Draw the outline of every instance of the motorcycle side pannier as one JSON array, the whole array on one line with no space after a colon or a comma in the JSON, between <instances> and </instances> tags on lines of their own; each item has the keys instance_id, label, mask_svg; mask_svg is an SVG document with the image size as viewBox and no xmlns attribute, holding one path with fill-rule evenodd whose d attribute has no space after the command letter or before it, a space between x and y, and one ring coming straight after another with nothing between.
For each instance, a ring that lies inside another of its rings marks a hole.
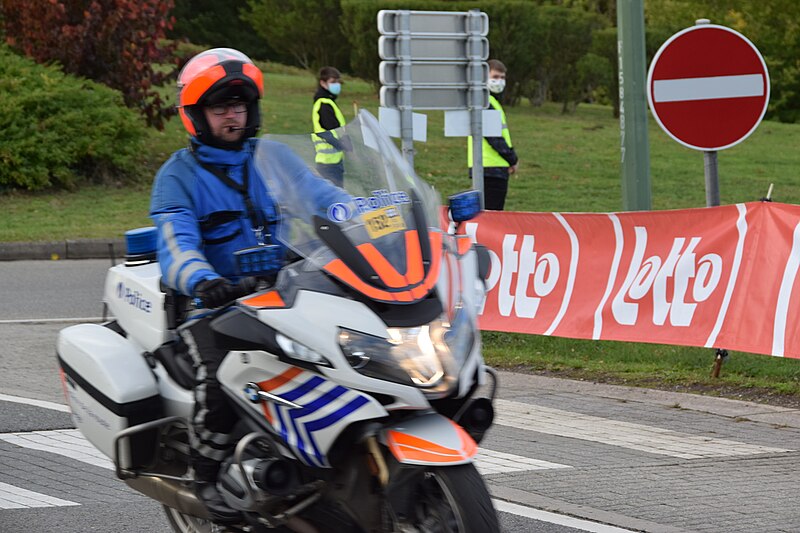
<instances>
[{"instance_id":1,"label":"motorcycle side pannier","mask_svg":"<svg viewBox=\"0 0 800 533\"><path fill-rule=\"evenodd\" d=\"M162 418L162 407L155 378L143 356L127 343L125 338L108 328L95 324L81 324L62 329L58 336L57 352L66 397L71 409L74 423L93 445L114 460L114 439L118 432L131 426ZM122 467L128 468L149 464L157 445L155 431L148 431L123 440L117 460Z\"/></svg>"}]
</instances>

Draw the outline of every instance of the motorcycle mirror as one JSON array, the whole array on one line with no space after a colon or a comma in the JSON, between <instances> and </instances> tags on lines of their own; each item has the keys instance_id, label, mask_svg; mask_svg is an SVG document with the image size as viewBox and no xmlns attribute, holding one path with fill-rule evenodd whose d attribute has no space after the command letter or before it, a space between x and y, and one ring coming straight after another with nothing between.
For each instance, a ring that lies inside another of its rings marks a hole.
<instances>
[{"instance_id":1,"label":"motorcycle mirror","mask_svg":"<svg viewBox=\"0 0 800 533\"><path fill-rule=\"evenodd\" d=\"M472 219L480 213L481 209L481 192L477 190L470 190L458 193L449 197L449 206L451 217L454 222L458 223Z\"/></svg>"}]
</instances>

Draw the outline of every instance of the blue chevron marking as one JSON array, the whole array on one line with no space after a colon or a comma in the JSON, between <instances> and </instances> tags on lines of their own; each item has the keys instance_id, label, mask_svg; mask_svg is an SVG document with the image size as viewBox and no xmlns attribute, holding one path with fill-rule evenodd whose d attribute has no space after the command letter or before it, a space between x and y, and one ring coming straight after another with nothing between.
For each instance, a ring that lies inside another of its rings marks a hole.
<instances>
[{"instance_id":1,"label":"blue chevron marking","mask_svg":"<svg viewBox=\"0 0 800 533\"><path fill-rule=\"evenodd\" d=\"M294 409L289 413L292 418L299 418L310 415L329 404L333 401L347 392L347 388L341 386L337 386L320 396L320 397L299 409Z\"/></svg>"},{"instance_id":2,"label":"blue chevron marking","mask_svg":"<svg viewBox=\"0 0 800 533\"><path fill-rule=\"evenodd\" d=\"M287 426L283 418L283 414L281 410L278 405L273 404L275 409L274 409L278 423L278 430L280 434L283 441L288 443L288 439Z\"/></svg>"},{"instance_id":3,"label":"blue chevron marking","mask_svg":"<svg viewBox=\"0 0 800 533\"><path fill-rule=\"evenodd\" d=\"M314 376L291 391L277 395L286 400L291 401L296 400L325 382L326 380L318 376Z\"/></svg>"},{"instance_id":4,"label":"blue chevron marking","mask_svg":"<svg viewBox=\"0 0 800 533\"><path fill-rule=\"evenodd\" d=\"M289 421L291 422L291 426L297 439L296 449L298 450L306 464L312 465L314 464L306 449L306 445L301 433L298 427L294 413L292 409L288 414Z\"/></svg>"},{"instance_id":5,"label":"blue chevron marking","mask_svg":"<svg viewBox=\"0 0 800 533\"><path fill-rule=\"evenodd\" d=\"M320 419L308 422L304 424L307 430L314 432L325 428L337 422L353 412L368 402L368 399L364 396L358 396L349 402L344 406L335 412L331 413Z\"/></svg>"},{"instance_id":6,"label":"blue chevron marking","mask_svg":"<svg viewBox=\"0 0 800 533\"><path fill-rule=\"evenodd\" d=\"M338 422L351 413L355 411L368 402L368 399L364 396L358 396L340 409L320 419L303 424L314 450L314 454L321 464L326 464L327 460L320 451L313 436L313 432L323 429Z\"/></svg>"}]
</instances>

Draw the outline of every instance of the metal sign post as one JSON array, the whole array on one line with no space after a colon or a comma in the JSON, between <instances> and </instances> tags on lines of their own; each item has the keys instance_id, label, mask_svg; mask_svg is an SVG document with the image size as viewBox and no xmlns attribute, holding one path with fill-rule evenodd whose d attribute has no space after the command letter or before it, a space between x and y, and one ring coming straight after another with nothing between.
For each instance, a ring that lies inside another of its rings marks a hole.
<instances>
[{"instance_id":1,"label":"metal sign post","mask_svg":"<svg viewBox=\"0 0 800 533\"><path fill-rule=\"evenodd\" d=\"M411 45L410 12L404 11L399 13L397 22L398 30L397 44L398 44L399 70L401 74L398 78L399 86L399 97L400 123L402 147L402 151L411 168L414 168L413 129L413 117L411 71Z\"/></svg>"},{"instance_id":2,"label":"metal sign post","mask_svg":"<svg viewBox=\"0 0 800 533\"><path fill-rule=\"evenodd\" d=\"M618 53L619 65L620 139L623 209L627 211L640 210L649 210L651 206L651 190L649 160L649 150L645 96L645 41L643 0L617 0Z\"/></svg>"},{"instance_id":3,"label":"metal sign post","mask_svg":"<svg viewBox=\"0 0 800 533\"><path fill-rule=\"evenodd\" d=\"M706 207L720 206L720 194L717 159L717 151L704 151L704 168L706 199Z\"/></svg>"},{"instance_id":4,"label":"metal sign post","mask_svg":"<svg viewBox=\"0 0 800 533\"><path fill-rule=\"evenodd\" d=\"M469 107L471 118L470 122L473 162L472 180L474 189L481 192L480 199L481 209L485 207L484 198L484 178L482 145L483 147L483 119L482 112L485 106L484 95L486 84L482 71L483 59L482 52L479 48L480 42L480 12L472 9L469 13L469 73L469 97L470 103Z\"/></svg>"}]
</instances>

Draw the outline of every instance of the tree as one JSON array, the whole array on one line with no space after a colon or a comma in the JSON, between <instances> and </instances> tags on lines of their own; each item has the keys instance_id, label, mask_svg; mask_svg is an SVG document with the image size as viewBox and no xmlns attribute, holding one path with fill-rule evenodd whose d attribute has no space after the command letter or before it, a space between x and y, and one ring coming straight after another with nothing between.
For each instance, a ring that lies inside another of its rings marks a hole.
<instances>
[{"instance_id":1,"label":"tree","mask_svg":"<svg viewBox=\"0 0 800 533\"><path fill-rule=\"evenodd\" d=\"M254 59L286 60L290 58L277 55L267 44L263 38L251 31L247 31L251 26L249 19L240 17L247 7L247 0L229 0L222 2L215 0L175 0L173 14L175 21L172 29L167 33L168 37L187 39L194 44L212 47L225 47L237 49Z\"/></svg>"},{"instance_id":2,"label":"tree","mask_svg":"<svg viewBox=\"0 0 800 533\"><path fill-rule=\"evenodd\" d=\"M348 66L348 53L345 39L339 26L339 21L342 13L340 0L319 0L315 2L304 0L248 0L249 9L242 12L242 18L250 23L258 35L265 39L268 45L277 52L292 57L298 66L310 70L326 65L333 65L344 71Z\"/></svg>"},{"instance_id":3,"label":"tree","mask_svg":"<svg viewBox=\"0 0 800 533\"><path fill-rule=\"evenodd\" d=\"M165 119L175 113L173 106L167 106L155 87L162 85L171 75L154 69L155 64L175 62L172 56L174 44L160 44L173 21L168 16L173 4L172 0L1 0L7 44L40 63L58 62L66 72L98 81L121 92L126 105L139 111L149 125L162 129Z\"/></svg>"}]
</instances>

